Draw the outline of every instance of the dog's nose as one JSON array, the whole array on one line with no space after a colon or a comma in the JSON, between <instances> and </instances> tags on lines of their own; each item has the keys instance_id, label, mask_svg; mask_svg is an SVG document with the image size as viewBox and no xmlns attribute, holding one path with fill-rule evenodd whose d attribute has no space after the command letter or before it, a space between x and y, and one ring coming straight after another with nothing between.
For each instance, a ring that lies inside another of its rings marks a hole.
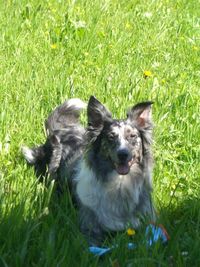
<instances>
[{"instance_id":1,"label":"dog's nose","mask_svg":"<svg viewBox=\"0 0 200 267\"><path fill-rule=\"evenodd\" d=\"M117 152L118 159L123 162L126 161L127 161L128 157L129 159L130 154L128 149L124 148L123 149L119 149Z\"/></svg>"}]
</instances>

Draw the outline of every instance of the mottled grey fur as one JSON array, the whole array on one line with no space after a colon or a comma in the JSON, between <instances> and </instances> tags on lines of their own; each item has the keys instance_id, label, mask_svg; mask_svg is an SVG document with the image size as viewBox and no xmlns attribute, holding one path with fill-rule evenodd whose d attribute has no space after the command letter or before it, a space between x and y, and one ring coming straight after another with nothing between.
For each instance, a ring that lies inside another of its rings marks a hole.
<instances>
[{"instance_id":1,"label":"mottled grey fur","mask_svg":"<svg viewBox=\"0 0 200 267\"><path fill-rule=\"evenodd\" d=\"M46 121L46 127L48 135L47 141L44 145L31 149L24 147L23 152L27 161L35 166L37 175L45 175L45 166L48 166L48 172L57 180L67 180L71 187L73 196L78 206L80 217L80 226L81 230L88 240L90 244L96 245L102 243L108 232L114 232L124 230L131 224L136 229L146 217L151 220L155 220L154 210L151 200L152 182L151 184L152 166L152 157L150 147L152 140L151 102L147 102L139 103L129 110L126 120L116 120L112 118L112 114L95 98L92 96L89 101L87 110L88 124L86 130L79 125L78 119L80 110L83 106L80 100L70 102L70 100L55 109Z\"/></svg>"}]
</instances>

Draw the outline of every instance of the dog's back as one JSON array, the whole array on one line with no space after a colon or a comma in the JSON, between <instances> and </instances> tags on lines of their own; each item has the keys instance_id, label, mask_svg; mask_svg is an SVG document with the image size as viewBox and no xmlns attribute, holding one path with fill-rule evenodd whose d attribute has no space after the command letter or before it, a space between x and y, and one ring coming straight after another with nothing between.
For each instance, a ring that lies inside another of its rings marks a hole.
<instances>
[{"instance_id":1,"label":"dog's back","mask_svg":"<svg viewBox=\"0 0 200 267\"><path fill-rule=\"evenodd\" d=\"M79 99L70 99L59 106L50 114L45 123L46 128L47 138L45 144L31 148L26 147L22 147L22 151L28 163L34 166L37 177L44 177L49 173L53 179L61 179L57 176L66 176L69 171L68 165L77 158L82 154L84 145L84 139L85 129L80 125L79 121L80 111L87 105Z\"/></svg>"}]
</instances>

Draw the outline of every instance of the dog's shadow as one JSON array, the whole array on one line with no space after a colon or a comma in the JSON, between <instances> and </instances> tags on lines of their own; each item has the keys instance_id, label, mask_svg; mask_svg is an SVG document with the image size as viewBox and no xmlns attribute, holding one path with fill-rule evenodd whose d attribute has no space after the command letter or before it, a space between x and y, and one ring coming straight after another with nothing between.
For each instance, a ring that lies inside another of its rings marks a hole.
<instances>
[{"instance_id":1,"label":"dog's shadow","mask_svg":"<svg viewBox=\"0 0 200 267\"><path fill-rule=\"evenodd\" d=\"M200 201L196 198L188 198L180 202L175 206L174 204L159 209L158 222L164 225L170 237L167 245L157 244L151 248L147 248L144 243L140 241L144 239L144 231L137 230L135 236L130 241L136 242L137 248L130 251L126 248L126 242L130 240L124 233L118 233L117 237L109 240L106 245L112 246L118 242L117 247L112 252L100 259L89 253L87 244L82 235L79 231L77 214L67 187L62 193L57 191L55 185L53 189L45 186L45 194L51 199L46 206L45 199L36 201L35 211L27 211L27 206L25 201L21 203L17 204L6 213L1 223L1 233L0 237L1 249L1 262L2 266L39 266L77 266L77 262L81 266L111 266L115 264L118 266L200 266L199 248L200 240ZM38 205L38 212L36 207Z\"/></svg>"},{"instance_id":2,"label":"dog's shadow","mask_svg":"<svg viewBox=\"0 0 200 267\"><path fill-rule=\"evenodd\" d=\"M162 223L165 227L170 237L168 244L165 249L165 253L169 261L172 266L200 266L199 248L200 242L200 203L199 199L195 198L186 198L180 202L180 200L175 203L171 203L167 207L163 207L159 209L158 219L158 223Z\"/></svg>"},{"instance_id":3,"label":"dog's shadow","mask_svg":"<svg viewBox=\"0 0 200 267\"><path fill-rule=\"evenodd\" d=\"M9 266L77 266L77 261L83 264L80 266L87 266L92 256L87 253L87 244L83 237L79 232L76 210L71 203L70 195L68 194L67 189L61 193L57 191L55 185L50 183L48 187L40 182L36 180L33 184L34 188L39 187L39 190L35 190L32 195L22 200L22 197L18 203L13 203L5 213L1 215L0 228L0 266L4 267Z\"/></svg>"}]
</instances>

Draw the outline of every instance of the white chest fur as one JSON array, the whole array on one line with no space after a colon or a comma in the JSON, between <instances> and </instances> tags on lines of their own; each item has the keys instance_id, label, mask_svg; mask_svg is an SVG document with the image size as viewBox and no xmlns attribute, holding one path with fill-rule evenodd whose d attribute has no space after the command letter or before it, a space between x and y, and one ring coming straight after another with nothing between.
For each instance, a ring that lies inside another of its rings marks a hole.
<instances>
[{"instance_id":1,"label":"white chest fur","mask_svg":"<svg viewBox=\"0 0 200 267\"><path fill-rule=\"evenodd\" d=\"M102 182L97 179L95 174L87 165L83 160L79 165L79 170L76 177L77 185L76 191L79 198L82 203L86 206L93 210L101 223L107 228L111 230L123 230L126 226L127 223L132 223L134 227L137 227L138 221L134 213L136 207L139 202L139 197L140 193L143 183L143 179L135 179L131 176L131 172L127 175L122 176L113 171L108 180L108 182Z\"/></svg>"}]
</instances>

